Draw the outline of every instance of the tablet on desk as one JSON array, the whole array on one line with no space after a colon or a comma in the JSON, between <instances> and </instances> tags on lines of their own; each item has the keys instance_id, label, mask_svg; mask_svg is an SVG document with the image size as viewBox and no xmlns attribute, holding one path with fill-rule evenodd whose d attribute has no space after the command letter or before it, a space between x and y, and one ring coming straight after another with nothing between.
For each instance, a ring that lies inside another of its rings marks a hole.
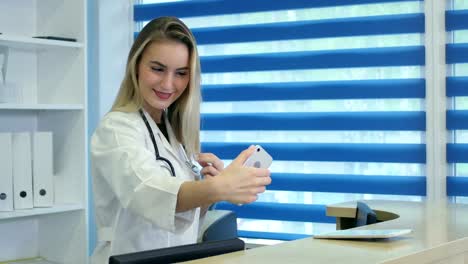
<instances>
[{"instance_id":1,"label":"tablet on desk","mask_svg":"<svg viewBox=\"0 0 468 264\"><path fill-rule=\"evenodd\" d=\"M410 229L348 229L346 230L341 230L315 235L312 237L319 239L381 239L395 237L405 235L410 233L413 231Z\"/></svg>"}]
</instances>

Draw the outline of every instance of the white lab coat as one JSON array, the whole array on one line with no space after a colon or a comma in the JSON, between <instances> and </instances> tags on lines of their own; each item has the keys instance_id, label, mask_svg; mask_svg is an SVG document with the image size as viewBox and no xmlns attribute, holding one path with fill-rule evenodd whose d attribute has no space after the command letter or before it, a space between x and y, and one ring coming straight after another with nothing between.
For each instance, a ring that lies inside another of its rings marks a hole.
<instances>
[{"instance_id":1,"label":"white lab coat","mask_svg":"<svg viewBox=\"0 0 468 264\"><path fill-rule=\"evenodd\" d=\"M197 176L186 163L187 158L181 144L177 140L171 128L166 115L164 115L168 134L172 145L168 142L148 113L144 112L152 128L160 156L170 160L175 170L176 177L173 177L163 162L156 161L154 149L147 129L139 113L110 112L103 119L94 133L91 140L91 161L93 181L95 213L98 237L98 243L92 257L92 264L107 264L109 256L113 255L193 243L197 241L200 217L200 208L176 214L177 195L181 184L185 181L198 180Z\"/></svg>"}]
</instances>

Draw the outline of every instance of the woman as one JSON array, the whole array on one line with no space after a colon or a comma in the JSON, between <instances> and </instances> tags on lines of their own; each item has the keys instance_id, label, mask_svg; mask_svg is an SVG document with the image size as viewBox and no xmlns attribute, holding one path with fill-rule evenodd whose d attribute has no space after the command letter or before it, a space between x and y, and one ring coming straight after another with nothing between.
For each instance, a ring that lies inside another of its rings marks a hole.
<instances>
[{"instance_id":1,"label":"woman","mask_svg":"<svg viewBox=\"0 0 468 264\"><path fill-rule=\"evenodd\" d=\"M98 229L98 244L93 255L93 263L106 263L110 255L195 243L197 239L200 220L208 206L215 202L226 201L237 204L251 203L257 199L257 195L265 191L265 186L271 183L269 170L243 167L243 163L253 152L255 148L245 149L226 169L221 160L213 154L200 152L199 132L200 120L200 65L195 41L191 32L180 20L170 17L154 19L144 27L133 44L128 57L126 72L112 109L101 121L91 140L91 152L96 220ZM203 180L194 168L193 159L200 163Z\"/></svg>"}]
</instances>

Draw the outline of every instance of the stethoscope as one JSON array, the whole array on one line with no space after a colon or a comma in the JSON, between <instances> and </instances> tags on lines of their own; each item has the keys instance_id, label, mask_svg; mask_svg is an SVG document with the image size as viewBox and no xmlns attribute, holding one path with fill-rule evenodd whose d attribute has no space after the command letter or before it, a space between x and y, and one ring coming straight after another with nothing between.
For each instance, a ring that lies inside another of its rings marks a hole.
<instances>
[{"instance_id":1,"label":"stethoscope","mask_svg":"<svg viewBox=\"0 0 468 264\"><path fill-rule=\"evenodd\" d=\"M161 156L160 156L159 152L153 132L149 123L145 115L144 114L142 109L139 109L140 116L141 116L146 126L148 131L154 148L156 160L158 160L163 162L168 166L171 174L174 178L176 176L174 167L173 166L171 162L167 159ZM188 157L186 157L186 165L196 174L198 174L199 170L197 167L188 161ZM184 151L184 155L186 156L185 153Z\"/></svg>"}]
</instances>

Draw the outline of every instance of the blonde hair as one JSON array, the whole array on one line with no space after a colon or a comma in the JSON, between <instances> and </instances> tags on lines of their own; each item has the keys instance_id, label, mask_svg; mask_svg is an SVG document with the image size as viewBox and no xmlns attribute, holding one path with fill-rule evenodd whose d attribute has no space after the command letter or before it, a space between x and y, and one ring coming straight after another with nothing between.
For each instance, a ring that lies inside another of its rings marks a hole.
<instances>
[{"instance_id":1,"label":"blonde hair","mask_svg":"<svg viewBox=\"0 0 468 264\"><path fill-rule=\"evenodd\" d=\"M112 107L111 111L134 112L143 107L143 99L140 93L139 88L137 74L137 68L145 48L154 42L169 40L179 42L185 44L189 50L190 62L190 78L188 86L176 101L166 110L172 127L177 140L183 144L189 157L200 152L200 105L201 101L200 82L200 62L195 39L189 28L180 20L174 17L160 17L149 22L141 31L134 42L128 56L126 70L120 89Z\"/></svg>"}]
</instances>

